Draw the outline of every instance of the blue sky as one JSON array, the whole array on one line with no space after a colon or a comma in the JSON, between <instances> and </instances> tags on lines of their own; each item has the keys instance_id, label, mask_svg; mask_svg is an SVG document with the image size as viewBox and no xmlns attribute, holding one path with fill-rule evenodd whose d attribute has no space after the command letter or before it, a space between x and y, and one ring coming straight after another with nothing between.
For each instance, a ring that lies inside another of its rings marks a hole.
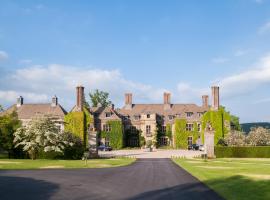
<instances>
[{"instance_id":1,"label":"blue sky","mask_svg":"<svg viewBox=\"0 0 270 200\"><path fill-rule=\"evenodd\" d=\"M222 1L178 0L160 1L156 0L114 1L105 0L91 1L10 1L1 0L0 5L0 102L6 108L16 101L16 96L23 95L26 102L47 102L55 93L59 98L60 102L68 111L75 102L74 87L78 84L84 84L87 92L97 88L108 91L113 102L118 106L122 106L124 101L123 96L124 92L134 92L134 102L162 102L162 93L170 90L174 102L201 104L201 94L210 94L210 87L215 84L220 86L221 104L225 106L230 112L239 116L242 122L259 121L270 121L270 96L269 92L270 85L270 0L230 0Z\"/></svg>"}]
</instances>

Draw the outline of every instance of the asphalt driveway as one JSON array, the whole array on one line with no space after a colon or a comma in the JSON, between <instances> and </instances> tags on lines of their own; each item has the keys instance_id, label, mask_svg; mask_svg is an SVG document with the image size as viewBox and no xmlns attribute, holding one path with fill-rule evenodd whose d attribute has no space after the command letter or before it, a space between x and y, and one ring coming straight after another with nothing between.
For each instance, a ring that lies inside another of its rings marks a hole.
<instances>
[{"instance_id":1,"label":"asphalt driveway","mask_svg":"<svg viewBox=\"0 0 270 200\"><path fill-rule=\"evenodd\" d=\"M0 170L0 200L13 199L37 200L56 199L92 199L96 200L107 199L151 199L155 200L160 199L176 199L201 200L222 199L218 195L185 171L172 162L170 159L139 159L133 164L129 166L115 168L93 169L64 169L30 170Z\"/></svg>"}]
</instances>

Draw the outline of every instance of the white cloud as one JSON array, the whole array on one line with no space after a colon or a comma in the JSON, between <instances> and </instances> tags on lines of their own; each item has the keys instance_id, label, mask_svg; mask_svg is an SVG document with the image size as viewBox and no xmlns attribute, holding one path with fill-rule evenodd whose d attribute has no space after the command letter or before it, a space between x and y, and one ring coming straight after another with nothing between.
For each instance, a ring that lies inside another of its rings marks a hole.
<instances>
[{"instance_id":1,"label":"white cloud","mask_svg":"<svg viewBox=\"0 0 270 200\"><path fill-rule=\"evenodd\" d=\"M203 95L209 95L210 91L210 87L208 88L200 88L192 87L189 83L179 82L177 86L178 97L177 99L182 102L185 103L195 103L193 102L196 98L198 100Z\"/></svg>"},{"instance_id":2,"label":"white cloud","mask_svg":"<svg viewBox=\"0 0 270 200\"><path fill-rule=\"evenodd\" d=\"M9 102L15 103L18 96L22 96L28 100L28 101L31 100L31 102L35 103L37 102L41 102L48 101L48 96L45 94L38 94L25 92L21 92L12 90L3 91L5 90L0 90L0 99L4 101Z\"/></svg>"},{"instance_id":3,"label":"white cloud","mask_svg":"<svg viewBox=\"0 0 270 200\"><path fill-rule=\"evenodd\" d=\"M9 57L8 54L4 51L0 51L0 61L3 60L9 59L7 58Z\"/></svg>"},{"instance_id":4,"label":"white cloud","mask_svg":"<svg viewBox=\"0 0 270 200\"><path fill-rule=\"evenodd\" d=\"M85 69L55 64L47 66L42 66L38 65L19 69L15 71L11 74L3 78L0 82L1 87L0 90L5 91L19 91L23 94L30 93L36 95L45 94L44 98L38 98L38 101L42 101L56 94L59 98L59 102L63 104L68 109L75 104L75 87L80 84L85 86L85 92L87 93L92 90L97 89L108 91L114 103L119 106L123 106L124 100L124 93L129 91L134 93L134 100L137 102L162 102L162 95L165 89L161 88L155 88L150 85L135 82L125 79L121 73L117 70L103 70L95 68L85 68ZM4 93L0 96L0 100L10 103L15 101L18 94L18 92L14 92L5 97Z\"/></svg>"},{"instance_id":5,"label":"white cloud","mask_svg":"<svg viewBox=\"0 0 270 200\"><path fill-rule=\"evenodd\" d=\"M270 21L267 22L261 26L258 30L258 33L262 35L262 34L269 33L270 31Z\"/></svg>"},{"instance_id":6,"label":"white cloud","mask_svg":"<svg viewBox=\"0 0 270 200\"><path fill-rule=\"evenodd\" d=\"M256 3L261 4L265 1L263 0L254 0Z\"/></svg>"},{"instance_id":7,"label":"white cloud","mask_svg":"<svg viewBox=\"0 0 270 200\"><path fill-rule=\"evenodd\" d=\"M239 57L245 55L249 53L249 50L240 49L236 51L235 50L234 56Z\"/></svg>"},{"instance_id":8,"label":"white cloud","mask_svg":"<svg viewBox=\"0 0 270 200\"><path fill-rule=\"evenodd\" d=\"M260 60L254 67L250 68L247 70L240 73L225 77L216 83L221 86L222 94L225 96L229 96L245 94L247 93L255 90L261 85L270 83L270 55L269 55L260 59Z\"/></svg>"},{"instance_id":9,"label":"white cloud","mask_svg":"<svg viewBox=\"0 0 270 200\"><path fill-rule=\"evenodd\" d=\"M211 61L216 64L222 64L227 62L230 60L228 58L220 57L215 57L217 58L213 58Z\"/></svg>"},{"instance_id":10,"label":"white cloud","mask_svg":"<svg viewBox=\"0 0 270 200\"><path fill-rule=\"evenodd\" d=\"M32 62L32 60L30 59L21 59L23 60L19 60L19 64L31 64Z\"/></svg>"}]
</instances>

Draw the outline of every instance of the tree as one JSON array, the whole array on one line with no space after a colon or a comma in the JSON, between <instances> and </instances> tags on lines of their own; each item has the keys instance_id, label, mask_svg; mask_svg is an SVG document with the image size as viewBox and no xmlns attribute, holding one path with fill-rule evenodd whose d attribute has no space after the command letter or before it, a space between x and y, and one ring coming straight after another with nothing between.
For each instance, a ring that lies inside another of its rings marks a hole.
<instances>
[{"instance_id":1,"label":"tree","mask_svg":"<svg viewBox=\"0 0 270 200\"><path fill-rule=\"evenodd\" d=\"M3 112L4 110L2 105L0 105L0 112Z\"/></svg>"},{"instance_id":2,"label":"tree","mask_svg":"<svg viewBox=\"0 0 270 200\"><path fill-rule=\"evenodd\" d=\"M230 115L230 120L232 125L234 129L235 130L240 131L241 130L241 126L239 122L239 117L238 117L234 115Z\"/></svg>"},{"instance_id":3,"label":"tree","mask_svg":"<svg viewBox=\"0 0 270 200\"><path fill-rule=\"evenodd\" d=\"M30 121L28 125L17 129L17 130L14 134L14 141L15 147L22 146L23 150L24 151L28 153L31 158L32 159L36 159L38 152L42 151L47 152L54 152L63 153L63 152L65 145L73 145L63 140L63 134L55 124L52 118L48 116L44 116L42 117L36 118Z\"/></svg>"},{"instance_id":4,"label":"tree","mask_svg":"<svg viewBox=\"0 0 270 200\"><path fill-rule=\"evenodd\" d=\"M109 99L109 93L103 91L99 91L97 88L93 93L89 93L89 98L90 96L91 103L93 107L97 107L98 105L99 104L104 107L106 107L110 105L111 105L111 101Z\"/></svg>"},{"instance_id":5,"label":"tree","mask_svg":"<svg viewBox=\"0 0 270 200\"><path fill-rule=\"evenodd\" d=\"M247 141L249 145L256 146L263 146L270 145L270 130L262 127L253 127L249 133L247 137Z\"/></svg>"},{"instance_id":6,"label":"tree","mask_svg":"<svg viewBox=\"0 0 270 200\"><path fill-rule=\"evenodd\" d=\"M9 155L10 158L13 153L14 153L15 147L13 143L14 136L14 132L21 126L21 122L19 120L16 112L12 112L12 113L1 116L0 117L0 149L7 151Z\"/></svg>"},{"instance_id":7,"label":"tree","mask_svg":"<svg viewBox=\"0 0 270 200\"><path fill-rule=\"evenodd\" d=\"M63 136L64 141L66 141L69 143L65 144L64 155L64 159L81 159L83 155L84 151L84 147L83 142L80 137L79 137L75 135L70 132L65 132Z\"/></svg>"},{"instance_id":8,"label":"tree","mask_svg":"<svg viewBox=\"0 0 270 200\"><path fill-rule=\"evenodd\" d=\"M224 140L226 145L231 146L244 146L246 143L246 137L243 132L239 131L231 131L230 133L226 135Z\"/></svg>"}]
</instances>

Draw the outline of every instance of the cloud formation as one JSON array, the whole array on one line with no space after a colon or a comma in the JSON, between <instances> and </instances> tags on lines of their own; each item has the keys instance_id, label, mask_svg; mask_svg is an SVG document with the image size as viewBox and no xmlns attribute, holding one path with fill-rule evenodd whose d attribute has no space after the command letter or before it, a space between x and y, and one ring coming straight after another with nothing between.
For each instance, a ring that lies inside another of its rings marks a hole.
<instances>
[{"instance_id":1,"label":"cloud formation","mask_svg":"<svg viewBox=\"0 0 270 200\"><path fill-rule=\"evenodd\" d=\"M258 30L258 33L261 35L267 33L269 33L270 31L270 21L267 22L261 26Z\"/></svg>"},{"instance_id":2,"label":"cloud formation","mask_svg":"<svg viewBox=\"0 0 270 200\"><path fill-rule=\"evenodd\" d=\"M0 51L0 61L8 59L8 54L4 51Z\"/></svg>"}]
</instances>

